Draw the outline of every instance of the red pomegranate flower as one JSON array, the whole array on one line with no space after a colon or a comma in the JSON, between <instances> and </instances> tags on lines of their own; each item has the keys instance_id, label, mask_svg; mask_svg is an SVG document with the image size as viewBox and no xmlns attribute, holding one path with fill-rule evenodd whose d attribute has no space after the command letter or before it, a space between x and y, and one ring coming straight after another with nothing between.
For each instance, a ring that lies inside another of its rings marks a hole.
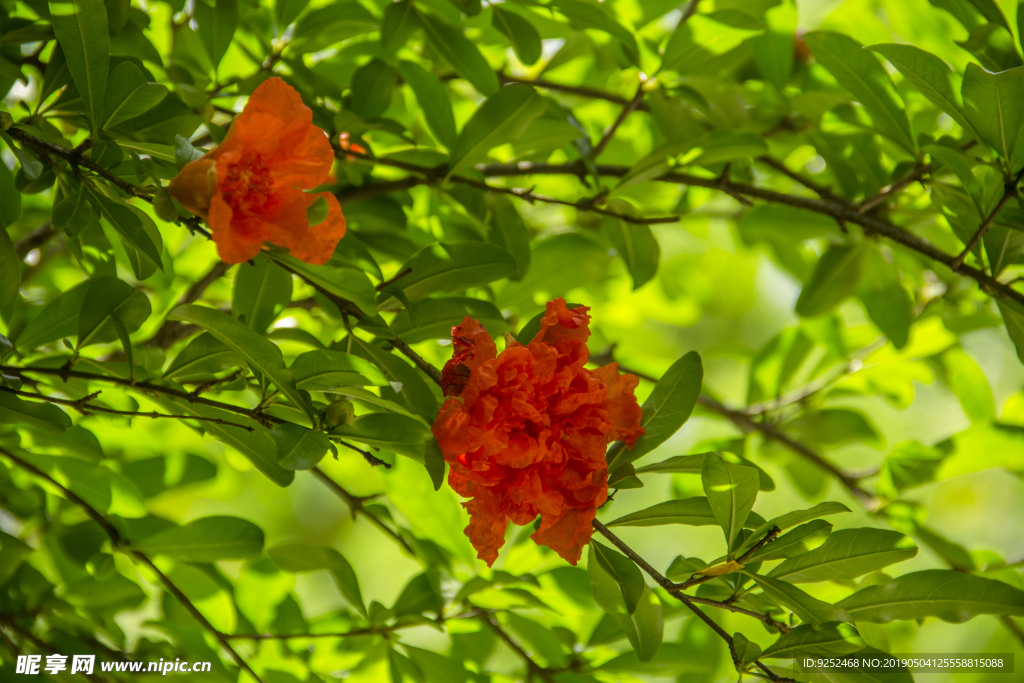
<instances>
[{"instance_id":1,"label":"red pomegranate flower","mask_svg":"<svg viewBox=\"0 0 1024 683\"><path fill-rule=\"evenodd\" d=\"M525 526L541 515L540 527L532 536L536 543L547 546L575 565L591 535L591 523L599 506L608 498L606 448L611 441L623 440L630 449L644 431L640 424L642 412L634 395L638 377L620 374L615 362L593 371L584 368L588 358L589 317L586 306L569 310L562 298L548 303L538 334L525 346L511 340L501 354L479 322L468 317L452 330L453 357L444 367L442 385L447 397L431 429L450 465L449 483L456 492L472 499L464 504L472 517L466 532L481 558L491 566L503 545L508 521Z\"/></svg>"},{"instance_id":2,"label":"red pomegranate flower","mask_svg":"<svg viewBox=\"0 0 1024 683\"><path fill-rule=\"evenodd\" d=\"M227 135L221 144L201 158L187 164L169 185L169 193L191 212L208 220L221 259L227 263L240 263L255 257L265 241L288 248L295 257L310 263L323 264L330 258L337 243L345 235L346 223L337 199L329 192L314 193L304 192L328 181L334 157L327 134L312 123L312 111L304 105L298 93L280 78L272 77L263 82L253 93L241 114L236 116ZM316 225L310 226L307 209L320 199L326 202L327 216Z\"/></svg>"}]
</instances>

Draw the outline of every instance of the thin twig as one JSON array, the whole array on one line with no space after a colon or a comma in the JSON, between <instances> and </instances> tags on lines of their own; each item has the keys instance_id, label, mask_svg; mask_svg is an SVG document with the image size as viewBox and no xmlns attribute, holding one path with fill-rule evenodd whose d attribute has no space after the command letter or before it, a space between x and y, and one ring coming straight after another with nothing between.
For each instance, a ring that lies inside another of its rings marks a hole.
<instances>
[{"instance_id":1,"label":"thin twig","mask_svg":"<svg viewBox=\"0 0 1024 683\"><path fill-rule=\"evenodd\" d=\"M264 682L230 644L224 634L214 627L185 594L143 553L131 547L131 543L100 513L82 498L61 484L48 474L1 446L0 453L20 468L46 481L59 490L65 498L76 505L101 527L110 539L111 545L124 551L148 567L157 577L160 582L199 623L206 630L214 636L222 647L230 654L233 660L259 683Z\"/></svg>"},{"instance_id":2,"label":"thin twig","mask_svg":"<svg viewBox=\"0 0 1024 683\"><path fill-rule=\"evenodd\" d=\"M926 175L930 174L933 168L931 164L925 164L919 161L907 174L897 181L884 187L875 195L865 200L859 205L857 209L859 213L866 213L915 182L921 179Z\"/></svg>"},{"instance_id":3,"label":"thin twig","mask_svg":"<svg viewBox=\"0 0 1024 683\"><path fill-rule=\"evenodd\" d=\"M670 594L681 602L697 616L715 631L729 646L733 659L738 662L738 657L734 647L732 637L721 627L696 606L695 602L687 595L675 588L674 584L634 551L624 542L601 522L595 519L592 524L595 529L604 536L658 584ZM757 659L753 663L772 680L777 683L792 680L780 677Z\"/></svg>"},{"instance_id":4,"label":"thin twig","mask_svg":"<svg viewBox=\"0 0 1024 683\"><path fill-rule=\"evenodd\" d=\"M364 459L372 466L382 466L386 469L390 469L392 464L378 458L368 451L361 449L343 440L336 437L328 437L333 441L363 456Z\"/></svg>"},{"instance_id":5,"label":"thin twig","mask_svg":"<svg viewBox=\"0 0 1024 683\"><path fill-rule=\"evenodd\" d=\"M1006 186L1004 193L996 206L984 220L978 229L969 241L961 253L955 259L952 267L954 271L961 266L966 258L977 245L994 223L998 215L1010 200L1017 195L1016 187L1024 172L1023 170L1013 182Z\"/></svg>"},{"instance_id":6,"label":"thin twig","mask_svg":"<svg viewBox=\"0 0 1024 683\"><path fill-rule=\"evenodd\" d=\"M780 532L779 527L773 527L766 535L740 557L735 560L738 564L743 565L750 556L766 544L774 541ZM709 581L722 575L707 575L698 573L694 575L686 581L674 584L677 589L684 590Z\"/></svg>"},{"instance_id":7,"label":"thin twig","mask_svg":"<svg viewBox=\"0 0 1024 683\"><path fill-rule=\"evenodd\" d=\"M95 392L81 399L74 400L55 397L37 393L16 390L0 386L0 391L26 398L33 400L71 407L84 415L89 415L94 412L130 417L141 417L154 419L165 418L200 421L235 427L251 432L254 431L252 427L216 418L199 416L160 413L155 411L125 411L96 405L90 402L101 392Z\"/></svg>"},{"instance_id":8,"label":"thin twig","mask_svg":"<svg viewBox=\"0 0 1024 683\"><path fill-rule=\"evenodd\" d=\"M607 127L598 143L593 150L592 158L596 160L601 154L616 132L626 119L640 104L645 94L645 83L641 82L634 97L625 105L613 123Z\"/></svg>"},{"instance_id":9,"label":"thin twig","mask_svg":"<svg viewBox=\"0 0 1024 683\"><path fill-rule=\"evenodd\" d=\"M409 554L415 556L414 550L402 536L365 508L361 498L352 494L335 481L318 467L313 467L309 471L333 492L345 501L354 515L362 514L365 518L390 536Z\"/></svg>"},{"instance_id":10,"label":"thin twig","mask_svg":"<svg viewBox=\"0 0 1024 683\"><path fill-rule=\"evenodd\" d=\"M53 227L51 220L47 220L15 244L15 251L20 261L23 259L34 249L39 248L46 244L49 240L56 236L57 232Z\"/></svg>"},{"instance_id":11,"label":"thin twig","mask_svg":"<svg viewBox=\"0 0 1024 683\"><path fill-rule=\"evenodd\" d=\"M404 355L408 358L413 361L416 366L431 378L436 384L441 385L441 374L439 370L433 366L412 349L407 343L396 336L393 340L387 340Z\"/></svg>"},{"instance_id":12,"label":"thin twig","mask_svg":"<svg viewBox=\"0 0 1024 683\"><path fill-rule=\"evenodd\" d=\"M497 622L491 615L485 612L478 619L489 628L525 662L529 671L533 674L538 676L548 683L554 683L553 675L551 671L535 663L532 658Z\"/></svg>"}]
</instances>

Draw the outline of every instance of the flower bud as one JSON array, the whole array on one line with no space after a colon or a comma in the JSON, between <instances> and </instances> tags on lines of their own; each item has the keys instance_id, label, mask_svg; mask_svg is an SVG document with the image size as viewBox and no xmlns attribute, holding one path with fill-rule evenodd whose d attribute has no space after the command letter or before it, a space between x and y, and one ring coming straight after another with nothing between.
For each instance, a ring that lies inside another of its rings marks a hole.
<instances>
[{"instance_id":1,"label":"flower bud","mask_svg":"<svg viewBox=\"0 0 1024 683\"><path fill-rule=\"evenodd\" d=\"M339 399L328 405L324 410L323 418L324 426L330 429L343 425L348 424L354 419L354 404L350 401L346 399Z\"/></svg>"}]
</instances>

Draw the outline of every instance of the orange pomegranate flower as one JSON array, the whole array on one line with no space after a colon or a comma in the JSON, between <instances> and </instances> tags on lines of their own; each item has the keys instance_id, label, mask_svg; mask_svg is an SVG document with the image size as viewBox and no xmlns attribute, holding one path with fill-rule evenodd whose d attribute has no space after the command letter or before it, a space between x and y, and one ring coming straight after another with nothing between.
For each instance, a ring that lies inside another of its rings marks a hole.
<instances>
[{"instance_id":1,"label":"orange pomegranate flower","mask_svg":"<svg viewBox=\"0 0 1024 683\"><path fill-rule=\"evenodd\" d=\"M314 193L304 192L328 181L334 157L326 132L312 124L312 113L295 90L278 77L272 77L263 82L251 95L242 113L236 116L223 142L201 158L187 164L169 185L169 193L191 212L208 220L221 259L227 263L241 263L255 256L265 242L288 248L295 257L313 264L325 264L346 232L346 223L337 199L329 192ZM326 218L311 227L306 210L320 199L327 203Z\"/></svg>"},{"instance_id":2,"label":"orange pomegranate flower","mask_svg":"<svg viewBox=\"0 0 1024 683\"><path fill-rule=\"evenodd\" d=\"M510 340L505 350L497 354L495 344L479 322L468 317L452 330L453 356L442 372L442 387L447 397L431 429L450 467L449 483L456 492L472 499L463 504L471 515L466 532L481 558L490 566L498 556L509 521L526 526L540 514L540 526L532 536L536 543L547 546L575 565L591 536L591 523L599 506L608 498L606 448L612 441L623 440L630 449L644 432L640 424L642 412L634 395L638 377L620 374L615 362L592 372L584 367L588 360L589 317L586 306L570 310L561 298L548 302L539 333L525 346Z\"/></svg>"}]
</instances>

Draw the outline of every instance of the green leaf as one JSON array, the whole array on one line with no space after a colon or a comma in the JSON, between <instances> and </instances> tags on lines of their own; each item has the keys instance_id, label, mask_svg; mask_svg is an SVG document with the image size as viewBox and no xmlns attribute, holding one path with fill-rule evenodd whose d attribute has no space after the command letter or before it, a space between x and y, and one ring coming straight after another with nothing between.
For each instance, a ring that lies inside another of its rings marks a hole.
<instances>
[{"instance_id":1,"label":"green leaf","mask_svg":"<svg viewBox=\"0 0 1024 683\"><path fill-rule=\"evenodd\" d=\"M516 262L517 270L510 278L519 282L525 276L529 268L531 259L530 240L528 229L515 205L506 197L502 195L488 195L491 212L490 229L488 241L500 247L511 254Z\"/></svg>"},{"instance_id":2,"label":"green leaf","mask_svg":"<svg viewBox=\"0 0 1024 683\"><path fill-rule=\"evenodd\" d=\"M20 296L21 276L21 261L7 232L0 223L0 318L6 321L10 320L13 309ZM0 201L2 201L2 194L0 194Z\"/></svg>"},{"instance_id":3,"label":"green leaf","mask_svg":"<svg viewBox=\"0 0 1024 683\"><path fill-rule=\"evenodd\" d=\"M932 481L947 454L940 449L927 447L915 441L909 441L896 446L883 463L879 476L878 490L885 495L895 497L905 490Z\"/></svg>"},{"instance_id":4,"label":"green leaf","mask_svg":"<svg viewBox=\"0 0 1024 683\"><path fill-rule=\"evenodd\" d=\"M432 73L415 63L403 60L399 64L399 72L403 80L413 91L431 133L449 150L453 148L457 135L456 126L450 101L440 80Z\"/></svg>"},{"instance_id":5,"label":"green leaf","mask_svg":"<svg viewBox=\"0 0 1024 683\"><path fill-rule=\"evenodd\" d=\"M15 339L16 345L23 353L44 344L75 335L78 328L79 313L84 299L91 282L86 281L61 294L43 308L41 312L29 322L19 336Z\"/></svg>"},{"instance_id":6,"label":"green leaf","mask_svg":"<svg viewBox=\"0 0 1024 683\"><path fill-rule=\"evenodd\" d=\"M460 291L473 287L477 287L509 276L517 272L517 265L512 255L500 247L480 241L469 241L452 243L437 243L424 248L409 258L400 270L410 269L410 273L396 282L395 286L400 287L407 298L414 302L434 293Z\"/></svg>"},{"instance_id":7,"label":"green leaf","mask_svg":"<svg viewBox=\"0 0 1024 683\"><path fill-rule=\"evenodd\" d=\"M749 575L762 590L765 597L793 611L803 622L816 626L829 622L851 622L851 616L842 608L843 603L834 606L812 597L796 586L785 581L744 571L744 573Z\"/></svg>"},{"instance_id":8,"label":"green leaf","mask_svg":"<svg viewBox=\"0 0 1024 683\"><path fill-rule=\"evenodd\" d=\"M4 228L15 223L20 217L22 204L21 195L15 183L14 177L5 162L0 169L0 229Z\"/></svg>"},{"instance_id":9,"label":"green leaf","mask_svg":"<svg viewBox=\"0 0 1024 683\"><path fill-rule=\"evenodd\" d=\"M83 300L78 320L78 340L76 346L76 351L89 345L111 341L119 337L116 318L130 333L140 328L152 312L150 301L145 292L135 289L126 283L114 277L102 276L92 280Z\"/></svg>"},{"instance_id":10,"label":"green leaf","mask_svg":"<svg viewBox=\"0 0 1024 683\"><path fill-rule=\"evenodd\" d=\"M52 219L54 228L65 232L68 237L75 237L79 235L96 220L95 215L89 202L84 188L80 186L77 190L60 200L53 208Z\"/></svg>"},{"instance_id":11,"label":"green leaf","mask_svg":"<svg viewBox=\"0 0 1024 683\"><path fill-rule=\"evenodd\" d=\"M155 107L167 94L167 88L162 85L148 82L140 69L131 62L126 61L119 64L111 71L108 86L104 97L102 129L110 128L124 121L135 117Z\"/></svg>"},{"instance_id":12,"label":"green leaf","mask_svg":"<svg viewBox=\"0 0 1024 683\"><path fill-rule=\"evenodd\" d=\"M569 24L578 29L594 29L602 31L620 40L626 49L628 54L637 52L636 40L631 32L618 22L614 14L604 5L595 1L583 0L552 0L551 5L571 20Z\"/></svg>"},{"instance_id":13,"label":"green leaf","mask_svg":"<svg viewBox=\"0 0 1024 683\"><path fill-rule=\"evenodd\" d=\"M267 550L267 554L282 570L290 572L304 572L320 570L327 570L331 572L341 593L349 603L366 616L366 612L357 577L351 565L344 556L332 548L318 547L295 543L288 543L275 546Z\"/></svg>"},{"instance_id":14,"label":"green leaf","mask_svg":"<svg viewBox=\"0 0 1024 683\"><path fill-rule=\"evenodd\" d=\"M22 424L50 432L62 433L73 424L70 417L63 411L55 405L21 399L0 387L0 423L9 424Z\"/></svg>"},{"instance_id":15,"label":"green leaf","mask_svg":"<svg viewBox=\"0 0 1024 683\"><path fill-rule=\"evenodd\" d=\"M700 394L703 377L703 368L700 356L693 350L678 360L665 372L644 404L641 422L645 432L628 451L621 447L616 451L615 447L609 450L609 469L613 470L624 462L632 462L654 449L676 433L689 418Z\"/></svg>"},{"instance_id":16,"label":"green leaf","mask_svg":"<svg viewBox=\"0 0 1024 683\"><path fill-rule=\"evenodd\" d=\"M314 350L298 355L289 367L295 376L298 388L307 391L328 391L345 386L386 386L390 382L379 369L369 362L359 357L333 350Z\"/></svg>"},{"instance_id":17,"label":"green leaf","mask_svg":"<svg viewBox=\"0 0 1024 683\"><path fill-rule=\"evenodd\" d=\"M225 314L205 307L189 304L175 307L168 315L168 319L180 320L194 324L209 332L220 341L237 352L248 363L262 373L297 407L302 410L312 419L312 410L307 396L303 396L296 387L294 374L286 368L279 348L236 320Z\"/></svg>"},{"instance_id":18,"label":"green leaf","mask_svg":"<svg viewBox=\"0 0 1024 683\"><path fill-rule=\"evenodd\" d=\"M840 582L858 577L916 556L917 548L909 537L894 531L868 528L838 530L831 534L824 544L809 552L786 560L769 572L769 576L793 583L826 581L830 580Z\"/></svg>"},{"instance_id":19,"label":"green leaf","mask_svg":"<svg viewBox=\"0 0 1024 683\"><path fill-rule=\"evenodd\" d=\"M549 667L564 667L567 661L567 655L557 636L553 630L535 621L526 618L510 610L505 613L505 620L511 628L534 652L540 656Z\"/></svg>"},{"instance_id":20,"label":"green leaf","mask_svg":"<svg viewBox=\"0 0 1024 683\"><path fill-rule=\"evenodd\" d=\"M516 13L503 9L499 6L492 6L492 25L509 39L518 58L525 65L534 65L541 56L542 47L540 34L528 19Z\"/></svg>"},{"instance_id":21,"label":"green leaf","mask_svg":"<svg viewBox=\"0 0 1024 683\"><path fill-rule=\"evenodd\" d=\"M278 33L283 33L284 29L294 22L301 13L307 7L308 3L301 0L276 0L274 3L274 17L278 29Z\"/></svg>"},{"instance_id":22,"label":"green leaf","mask_svg":"<svg viewBox=\"0 0 1024 683\"><path fill-rule=\"evenodd\" d=\"M285 268L336 296L343 298L353 303L363 312L369 315L377 313L374 301L375 292L372 284L364 272L355 268L308 264L288 254L268 254L269 259L280 264Z\"/></svg>"},{"instance_id":23,"label":"green leaf","mask_svg":"<svg viewBox=\"0 0 1024 683\"><path fill-rule=\"evenodd\" d=\"M106 9L103 0L50 0L49 8L55 34L65 55L68 69L75 86L84 104L94 137L99 130L109 67L110 42L108 30Z\"/></svg>"},{"instance_id":24,"label":"green leaf","mask_svg":"<svg viewBox=\"0 0 1024 683\"><path fill-rule=\"evenodd\" d=\"M462 31L430 15L416 11L423 26L427 40L431 47L447 61L457 73L467 80L484 96L492 96L499 90L499 84L496 75L477 47L463 35Z\"/></svg>"},{"instance_id":25,"label":"green leaf","mask_svg":"<svg viewBox=\"0 0 1024 683\"><path fill-rule=\"evenodd\" d=\"M483 300L467 297L425 298L408 307L392 321L390 327L393 332L408 343L415 343L426 340L450 339L452 327L461 323L466 316L476 319L494 333L499 333L508 327L499 310L491 303Z\"/></svg>"},{"instance_id":26,"label":"green leaf","mask_svg":"<svg viewBox=\"0 0 1024 683\"><path fill-rule=\"evenodd\" d=\"M809 509L793 511L774 518L759 526L747 541L740 546L739 551L752 545L771 529L777 527L782 531L792 527L825 516L845 512L850 512L849 508L843 504L832 501L821 503Z\"/></svg>"},{"instance_id":27,"label":"green leaf","mask_svg":"<svg viewBox=\"0 0 1024 683\"><path fill-rule=\"evenodd\" d=\"M218 0L212 5L200 1L195 4L194 17L198 27L197 32L215 73L218 66L231 44L238 22L238 14L237 0Z\"/></svg>"},{"instance_id":28,"label":"green leaf","mask_svg":"<svg viewBox=\"0 0 1024 683\"><path fill-rule=\"evenodd\" d=\"M275 426L270 432L277 446L277 460L284 468L297 470L313 468L320 461L327 452L330 446L329 438L321 432L311 430L294 424L289 423Z\"/></svg>"},{"instance_id":29,"label":"green leaf","mask_svg":"<svg viewBox=\"0 0 1024 683\"><path fill-rule=\"evenodd\" d=\"M777 641L762 653L762 657L785 659L792 658L796 655L840 655L861 651L866 645L853 625L841 622L830 622L814 627L806 624L797 626L781 636Z\"/></svg>"},{"instance_id":30,"label":"green leaf","mask_svg":"<svg viewBox=\"0 0 1024 683\"><path fill-rule=\"evenodd\" d=\"M353 341L352 352L372 362L382 370L388 380L390 387L381 389L382 398L392 400L404 405L411 411L431 423L436 417L439 403L422 377L409 363L380 347L364 342L356 337L350 337Z\"/></svg>"},{"instance_id":31,"label":"green leaf","mask_svg":"<svg viewBox=\"0 0 1024 683\"><path fill-rule=\"evenodd\" d=\"M291 301L292 287L292 277L290 273L258 254L254 259L238 266L234 282L232 301L232 314L236 319L243 315L245 324L256 333L262 334Z\"/></svg>"},{"instance_id":32,"label":"green leaf","mask_svg":"<svg viewBox=\"0 0 1024 683\"><path fill-rule=\"evenodd\" d=\"M422 462L424 457L424 442L430 434L420 421L400 414L388 413L370 413L359 416L349 424L337 426L331 433L338 436L374 447L389 450Z\"/></svg>"},{"instance_id":33,"label":"green leaf","mask_svg":"<svg viewBox=\"0 0 1024 683\"><path fill-rule=\"evenodd\" d=\"M910 620L934 617L953 623L962 623L982 614L1024 616L1024 592L1002 582L949 570L932 569L905 574L884 585L869 586L846 598L836 605L847 611L854 620L882 623L898 620Z\"/></svg>"},{"instance_id":34,"label":"green leaf","mask_svg":"<svg viewBox=\"0 0 1024 683\"><path fill-rule=\"evenodd\" d=\"M389 2L385 8L381 20L380 31L381 47L388 52L394 52L407 44L415 32L422 26L415 6L411 0L402 0L398 2Z\"/></svg>"},{"instance_id":35,"label":"green leaf","mask_svg":"<svg viewBox=\"0 0 1024 683\"><path fill-rule=\"evenodd\" d=\"M664 461L636 468L636 474L653 473L678 473L701 474L706 453L700 453L686 456L674 456ZM740 464L758 469L759 475L759 491L770 491L775 489L774 482L768 474L752 462L729 453L719 453L718 455L735 464Z\"/></svg>"},{"instance_id":36,"label":"green leaf","mask_svg":"<svg viewBox=\"0 0 1024 683\"><path fill-rule=\"evenodd\" d=\"M744 12L732 9L723 9L706 14L700 13L679 24L668 40L660 71L678 71L684 74L698 74L710 67L718 57L736 48L746 40L762 32L764 28L755 18Z\"/></svg>"},{"instance_id":37,"label":"green leaf","mask_svg":"<svg viewBox=\"0 0 1024 683\"><path fill-rule=\"evenodd\" d=\"M768 81L781 91L789 81L793 68L795 52L795 31L797 27L797 11L794 0L787 0L767 10L765 16L768 30L761 35L753 38L751 42L756 63Z\"/></svg>"},{"instance_id":38,"label":"green leaf","mask_svg":"<svg viewBox=\"0 0 1024 683\"><path fill-rule=\"evenodd\" d=\"M921 148L932 157L933 163L938 162L955 173L971 197L977 201L981 194L981 186L971 169L970 165L960 152L941 145L929 145Z\"/></svg>"},{"instance_id":39,"label":"green leaf","mask_svg":"<svg viewBox=\"0 0 1024 683\"><path fill-rule=\"evenodd\" d=\"M895 262L888 261L879 249L865 249L862 258L862 273L857 293L871 319L886 335L897 349L903 348L908 342L910 329L913 319L912 307L913 302L901 283L901 273Z\"/></svg>"},{"instance_id":40,"label":"green leaf","mask_svg":"<svg viewBox=\"0 0 1024 683\"><path fill-rule=\"evenodd\" d=\"M683 165L696 165L709 166L735 160L761 156L768 152L768 146L762 135L753 131L741 130L715 130L709 132L693 143L691 151L680 160Z\"/></svg>"},{"instance_id":41,"label":"green leaf","mask_svg":"<svg viewBox=\"0 0 1024 683\"><path fill-rule=\"evenodd\" d=\"M734 540L746 522L756 498L759 486L760 477L757 468L736 465L726 462L715 453L705 455L702 471L702 485L713 513L724 532L731 559Z\"/></svg>"},{"instance_id":42,"label":"green leaf","mask_svg":"<svg viewBox=\"0 0 1024 683\"><path fill-rule=\"evenodd\" d=\"M739 660L739 668L742 669L749 665L761 656L761 648L755 643L750 642L743 634L738 632L734 634L732 646L735 653Z\"/></svg>"},{"instance_id":43,"label":"green leaf","mask_svg":"<svg viewBox=\"0 0 1024 683\"><path fill-rule=\"evenodd\" d=\"M1009 31L1010 29L1006 19L1001 10L994 0L968 0L981 14L987 21L998 25Z\"/></svg>"},{"instance_id":44,"label":"green leaf","mask_svg":"<svg viewBox=\"0 0 1024 683\"><path fill-rule=\"evenodd\" d=\"M864 249L860 246L839 245L829 248L819 260L809 280L802 290L795 307L797 313L803 317L814 317L825 314L855 292L858 286L862 269Z\"/></svg>"},{"instance_id":45,"label":"green leaf","mask_svg":"<svg viewBox=\"0 0 1024 683\"><path fill-rule=\"evenodd\" d=\"M167 379L182 379L212 374L233 366L239 365L243 362L238 354L208 332L204 332L191 340L187 346L177 355L168 367L163 376Z\"/></svg>"},{"instance_id":46,"label":"green leaf","mask_svg":"<svg viewBox=\"0 0 1024 683\"><path fill-rule=\"evenodd\" d=\"M812 51L816 60L824 67L868 110L880 132L913 155L917 152L914 136L902 102L896 91L888 74L876 58L854 39L841 34L822 31L814 31L805 34L804 39Z\"/></svg>"},{"instance_id":47,"label":"green leaf","mask_svg":"<svg viewBox=\"0 0 1024 683\"><path fill-rule=\"evenodd\" d=\"M602 569L615 580L619 587L626 610L630 615L635 612L646 586L639 568L629 559L620 553L592 539L591 544L594 550L595 556Z\"/></svg>"},{"instance_id":48,"label":"green leaf","mask_svg":"<svg viewBox=\"0 0 1024 683\"><path fill-rule=\"evenodd\" d=\"M684 499L666 501L637 512L629 514L609 522L606 526L658 526L670 524L683 524L693 526L705 526L719 524L707 497L694 497ZM763 518L752 512L747 517L745 526L752 528L756 525L764 524Z\"/></svg>"},{"instance_id":49,"label":"green leaf","mask_svg":"<svg viewBox=\"0 0 1024 683\"><path fill-rule=\"evenodd\" d=\"M634 291L653 278L657 271L660 252L660 247L649 225L631 223L612 217L604 217L602 221L603 231L622 258L633 280Z\"/></svg>"},{"instance_id":50,"label":"green leaf","mask_svg":"<svg viewBox=\"0 0 1024 683\"><path fill-rule=\"evenodd\" d=\"M352 77L351 84L351 99L349 108L361 118L368 121L378 119L390 105L393 92L397 83L399 71L379 58L375 58L358 69Z\"/></svg>"},{"instance_id":51,"label":"green leaf","mask_svg":"<svg viewBox=\"0 0 1024 683\"><path fill-rule=\"evenodd\" d=\"M964 116L960 94L962 78L942 59L913 45L901 44L876 44L866 48L882 55L911 83L934 104L961 125L969 135L977 136L973 128Z\"/></svg>"},{"instance_id":52,"label":"green leaf","mask_svg":"<svg viewBox=\"0 0 1024 683\"><path fill-rule=\"evenodd\" d=\"M1024 68L1019 67L995 74L990 73L973 63L967 65L961 92L964 103L964 114L982 140L1001 156L1008 172L1014 174L1024 163L1024 143L1021 139L1024 129Z\"/></svg>"},{"instance_id":53,"label":"green leaf","mask_svg":"<svg viewBox=\"0 0 1024 683\"><path fill-rule=\"evenodd\" d=\"M587 570L593 592L594 601L615 620L625 633L636 653L640 661L650 661L660 648L663 632L663 621L661 604L651 590L644 585L642 593L633 612L627 611L622 589L617 581L597 558L596 543L592 542L588 550Z\"/></svg>"},{"instance_id":54,"label":"green leaf","mask_svg":"<svg viewBox=\"0 0 1024 683\"><path fill-rule=\"evenodd\" d=\"M989 423L996 419L996 408L992 390L985 374L975 361L960 347L952 347L941 356L948 374L948 383L958 398L968 418L975 423Z\"/></svg>"},{"instance_id":55,"label":"green leaf","mask_svg":"<svg viewBox=\"0 0 1024 683\"><path fill-rule=\"evenodd\" d=\"M754 552L746 559L747 563L762 562L777 560L793 557L808 552L810 545L816 545L816 541L828 536L832 528L831 524L821 519L817 519L801 525ZM755 533L750 535L750 539L759 540L764 537Z\"/></svg>"},{"instance_id":56,"label":"green leaf","mask_svg":"<svg viewBox=\"0 0 1024 683\"><path fill-rule=\"evenodd\" d=\"M443 455L437 442L433 439L428 439L425 441L424 454L424 464L431 479L435 491L439 491L444 482L445 468L445 463Z\"/></svg>"},{"instance_id":57,"label":"green leaf","mask_svg":"<svg viewBox=\"0 0 1024 683\"><path fill-rule=\"evenodd\" d=\"M187 562L207 562L246 559L259 555L263 551L264 534L261 528L247 520L226 516L209 516L148 536L133 544L133 548L144 553L163 555Z\"/></svg>"},{"instance_id":58,"label":"green leaf","mask_svg":"<svg viewBox=\"0 0 1024 683\"><path fill-rule=\"evenodd\" d=\"M1015 347L1018 357L1023 364L1024 362L1024 307L1016 302L997 298L996 302L1003 319L1008 334Z\"/></svg>"},{"instance_id":59,"label":"green leaf","mask_svg":"<svg viewBox=\"0 0 1024 683\"><path fill-rule=\"evenodd\" d=\"M147 232L143 222L131 207L120 201L111 199L101 193L94 191L90 191L90 199L94 204L98 204L100 212L117 232L126 245L130 245L153 264L157 268L162 269L161 250Z\"/></svg>"},{"instance_id":60,"label":"green leaf","mask_svg":"<svg viewBox=\"0 0 1024 683\"><path fill-rule=\"evenodd\" d=\"M464 126L452 148L448 174L453 174L485 158L490 149L516 139L534 119L544 113L548 106L547 101L530 86L522 84L514 84L500 89L484 102Z\"/></svg>"}]
</instances>

